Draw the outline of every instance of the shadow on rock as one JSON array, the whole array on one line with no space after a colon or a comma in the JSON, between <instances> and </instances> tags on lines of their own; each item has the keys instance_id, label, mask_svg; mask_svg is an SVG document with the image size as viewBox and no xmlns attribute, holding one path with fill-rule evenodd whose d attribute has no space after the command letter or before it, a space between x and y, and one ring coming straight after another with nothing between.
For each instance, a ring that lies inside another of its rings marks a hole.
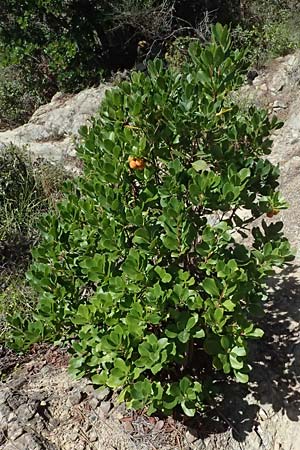
<instances>
[{"instance_id":1,"label":"shadow on rock","mask_svg":"<svg viewBox=\"0 0 300 450\"><path fill-rule=\"evenodd\" d=\"M265 333L263 340L252 343L250 359L253 366L252 383L250 388L254 397L261 404L272 404L274 412L283 411L291 421L300 421L300 293L300 267L290 266L268 282L271 292L266 308L266 314L260 324Z\"/></svg>"},{"instance_id":2,"label":"shadow on rock","mask_svg":"<svg viewBox=\"0 0 300 450\"><path fill-rule=\"evenodd\" d=\"M300 421L300 271L298 266L291 265L269 281L270 292L268 300L265 306L265 316L257 323L264 331L264 337L249 344L250 349L249 362L252 367L249 384L245 385L223 379L218 384L221 394L221 400L215 404L203 419L203 415L190 421L188 425L192 431L196 432L202 439L231 430L233 438L237 441L243 442L251 432L255 431L260 440L258 426L262 420L270 419L279 412L286 415L290 421Z\"/></svg>"}]
</instances>

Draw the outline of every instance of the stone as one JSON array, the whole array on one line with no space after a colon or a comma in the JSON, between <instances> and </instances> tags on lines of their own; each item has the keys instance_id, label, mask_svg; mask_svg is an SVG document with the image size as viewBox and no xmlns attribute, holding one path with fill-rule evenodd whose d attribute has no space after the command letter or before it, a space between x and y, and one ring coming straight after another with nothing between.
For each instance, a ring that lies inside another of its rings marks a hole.
<instances>
[{"instance_id":1,"label":"stone","mask_svg":"<svg viewBox=\"0 0 300 450\"><path fill-rule=\"evenodd\" d=\"M44 446L42 446L38 439L32 434L30 433L26 433L21 436L13 442L11 443L7 443L3 448L3 450L44 450Z\"/></svg>"},{"instance_id":2,"label":"stone","mask_svg":"<svg viewBox=\"0 0 300 450\"><path fill-rule=\"evenodd\" d=\"M286 109L287 107L287 105L285 103L278 100L275 100L273 103L273 109Z\"/></svg>"},{"instance_id":3,"label":"stone","mask_svg":"<svg viewBox=\"0 0 300 450\"><path fill-rule=\"evenodd\" d=\"M98 440L98 436L97 434L94 430L90 432L88 436L89 436L90 443L91 442L96 442Z\"/></svg>"},{"instance_id":4,"label":"stone","mask_svg":"<svg viewBox=\"0 0 300 450\"><path fill-rule=\"evenodd\" d=\"M19 421L22 423L26 423L31 419L33 418L37 410L37 402L31 401L33 402L23 404L19 407L16 413Z\"/></svg>"},{"instance_id":5,"label":"stone","mask_svg":"<svg viewBox=\"0 0 300 450\"><path fill-rule=\"evenodd\" d=\"M75 441L78 439L78 430L74 429L72 433L69 438L70 440L74 442Z\"/></svg>"},{"instance_id":6,"label":"stone","mask_svg":"<svg viewBox=\"0 0 300 450\"><path fill-rule=\"evenodd\" d=\"M51 417L49 421L49 424L53 430L54 429L57 428L60 424L60 420L54 417Z\"/></svg>"},{"instance_id":7,"label":"stone","mask_svg":"<svg viewBox=\"0 0 300 450\"><path fill-rule=\"evenodd\" d=\"M97 398L93 397L91 398L90 398L88 402L92 409L96 409L99 406L100 402Z\"/></svg>"},{"instance_id":8,"label":"stone","mask_svg":"<svg viewBox=\"0 0 300 450\"><path fill-rule=\"evenodd\" d=\"M15 420L16 416L14 412L12 411L11 411L7 418L7 422L9 423Z\"/></svg>"},{"instance_id":9,"label":"stone","mask_svg":"<svg viewBox=\"0 0 300 450\"><path fill-rule=\"evenodd\" d=\"M24 430L22 426L16 421L15 421L8 427L7 434L8 439L12 440L13 441L17 439L19 437L24 433Z\"/></svg>"},{"instance_id":10,"label":"stone","mask_svg":"<svg viewBox=\"0 0 300 450\"><path fill-rule=\"evenodd\" d=\"M112 403L108 401L103 401L100 406L101 411L105 414L103 415L108 415L108 414L112 408Z\"/></svg>"},{"instance_id":11,"label":"stone","mask_svg":"<svg viewBox=\"0 0 300 450\"><path fill-rule=\"evenodd\" d=\"M7 402L10 407L12 410L16 410L19 406L26 403L27 401L27 397L18 393L15 393L8 396Z\"/></svg>"},{"instance_id":12,"label":"stone","mask_svg":"<svg viewBox=\"0 0 300 450\"><path fill-rule=\"evenodd\" d=\"M8 424L8 416L10 415L11 411L11 410L8 405L4 404L0 406L0 427L3 427Z\"/></svg>"},{"instance_id":13,"label":"stone","mask_svg":"<svg viewBox=\"0 0 300 450\"><path fill-rule=\"evenodd\" d=\"M123 428L127 433L131 433L134 432L134 428L131 422L126 422L128 421L122 423Z\"/></svg>"},{"instance_id":14,"label":"stone","mask_svg":"<svg viewBox=\"0 0 300 450\"><path fill-rule=\"evenodd\" d=\"M4 431L1 430L1 427L0 430L0 445L1 445L7 440L6 435L4 432Z\"/></svg>"},{"instance_id":15,"label":"stone","mask_svg":"<svg viewBox=\"0 0 300 450\"><path fill-rule=\"evenodd\" d=\"M68 403L73 406L78 405L84 398L84 394L82 391L75 389L76 390L72 390L72 391L69 395L68 399Z\"/></svg>"},{"instance_id":16,"label":"stone","mask_svg":"<svg viewBox=\"0 0 300 450\"><path fill-rule=\"evenodd\" d=\"M104 400L109 396L111 392L109 388L105 387L107 388L99 389L95 390L93 394L94 397L100 402Z\"/></svg>"},{"instance_id":17,"label":"stone","mask_svg":"<svg viewBox=\"0 0 300 450\"><path fill-rule=\"evenodd\" d=\"M270 82L269 86L272 92L276 93L281 91L285 88L288 83L288 76L284 67L283 67L278 71L276 72Z\"/></svg>"},{"instance_id":18,"label":"stone","mask_svg":"<svg viewBox=\"0 0 300 450\"><path fill-rule=\"evenodd\" d=\"M0 406L6 403L6 401L9 396L9 390L5 388L2 386L0 386Z\"/></svg>"},{"instance_id":19,"label":"stone","mask_svg":"<svg viewBox=\"0 0 300 450\"><path fill-rule=\"evenodd\" d=\"M196 441L197 441L198 437L198 433L197 430L190 429L192 430L187 430L187 431L185 435L187 442L191 444L192 443Z\"/></svg>"}]
</instances>

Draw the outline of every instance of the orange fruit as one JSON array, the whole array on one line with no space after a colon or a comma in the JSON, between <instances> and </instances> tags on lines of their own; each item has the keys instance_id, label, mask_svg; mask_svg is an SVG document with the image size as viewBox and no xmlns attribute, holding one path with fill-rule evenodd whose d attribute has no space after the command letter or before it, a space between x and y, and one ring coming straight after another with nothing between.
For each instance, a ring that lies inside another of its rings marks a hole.
<instances>
[{"instance_id":1,"label":"orange fruit","mask_svg":"<svg viewBox=\"0 0 300 450\"><path fill-rule=\"evenodd\" d=\"M131 155L128 159L130 168L134 170L143 170L145 167L145 162L143 158L139 158L131 157Z\"/></svg>"},{"instance_id":2,"label":"orange fruit","mask_svg":"<svg viewBox=\"0 0 300 450\"><path fill-rule=\"evenodd\" d=\"M136 166L136 168L139 170L143 170L145 167L145 163L144 159L140 158L138 158L135 160Z\"/></svg>"},{"instance_id":3,"label":"orange fruit","mask_svg":"<svg viewBox=\"0 0 300 450\"><path fill-rule=\"evenodd\" d=\"M135 159L133 159L129 161L129 165L131 169L136 169L136 163Z\"/></svg>"},{"instance_id":4,"label":"orange fruit","mask_svg":"<svg viewBox=\"0 0 300 450\"><path fill-rule=\"evenodd\" d=\"M272 210L267 213L267 217L270 218L271 218L275 215L277 215L280 211L278 209L274 209Z\"/></svg>"}]
</instances>

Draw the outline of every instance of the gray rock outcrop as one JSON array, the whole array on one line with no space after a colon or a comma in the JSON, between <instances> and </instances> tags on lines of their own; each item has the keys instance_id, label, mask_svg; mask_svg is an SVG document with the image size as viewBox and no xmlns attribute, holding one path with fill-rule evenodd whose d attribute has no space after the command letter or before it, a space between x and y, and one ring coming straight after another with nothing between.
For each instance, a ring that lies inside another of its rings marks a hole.
<instances>
[{"instance_id":1,"label":"gray rock outcrop","mask_svg":"<svg viewBox=\"0 0 300 450\"><path fill-rule=\"evenodd\" d=\"M91 116L95 115L109 85L105 84L101 84L100 86L83 90L79 93L74 95L58 93L54 95L50 103L42 106L34 113L28 123L12 130L8 130L0 133L0 146L12 144L19 146L27 146L29 152L35 157L42 157L50 161L62 163L67 166L75 155L74 146L74 138L77 134L80 127L88 122Z\"/></svg>"}]
</instances>

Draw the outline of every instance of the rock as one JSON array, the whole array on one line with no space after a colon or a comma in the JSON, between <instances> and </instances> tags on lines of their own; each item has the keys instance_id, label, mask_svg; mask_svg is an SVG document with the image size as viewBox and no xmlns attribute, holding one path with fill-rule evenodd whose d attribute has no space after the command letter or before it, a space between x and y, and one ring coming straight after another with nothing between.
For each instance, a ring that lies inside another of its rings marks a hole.
<instances>
[{"instance_id":1,"label":"rock","mask_svg":"<svg viewBox=\"0 0 300 450\"><path fill-rule=\"evenodd\" d=\"M6 433L5 435L4 431L1 430L1 427L0 430L0 445L1 445L5 442L7 438L6 437Z\"/></svg>"},{"instance_id":2,"label":"rock","mask_svg":"<svg viewBox=\"0 0 300 450\"><path fill-rule=\"evenodd\" d=\"M196 441L197 441L198 438L198 434L197 430L191 429L189 431L188 429L185 436L187 441L187 442L191 444L192 443Z\"/></svg>"},{"instance_id":3,"label":"rock","mask_svg":"<svg viewBox=\"0 0 300 450\"><path fill-rule=\"evenodd\" d=\"M82 391L75 389L77 390L73 390L69 395L68 399L68 403L73 406L78 405L84 398L84 394Z\"/></svg>"},{"instance_id":4,"label":"rock","mask_svg":"<svg viewBox=\"0 0 300 450\"><path fill-rule=\"evenodd\" d=\"M131 422L126 422L128 421L122 423L123 428L127 433L131 433L134 432L134 428Z\"/></svg>"},{"instance_id":5,"label":"rock","mask_svg":"<svg viewBox=\"0 0 300 450\"><path fill-rule=\"evenodd\" d=\"M2 405L0 405L0 430L9 423L8 422L8 416L10 415L11 411L11 410L8 405L4 404Z\"/></svg>"},{"instance_id":6,"label":"rock","mask_svg":"<svg viewBox=\"0 0 300 450\"><path fill-rule=\"evenodd\" d=\"M16 421L11 424L10 425L7 431L7 438L10 440L14 441L24 433L24 430L22 426Z\"/></svg>"},{"instance_id":7,"label":"rock","mask_svg":"<svg viewBox=\"0 0 300 450\"><path fill-rule=\"evenodd\" d=\"M272 109L286 109L287 107L288 106L284 103L279 101L280 100L275 100L273 103L272 107L274 108Z\"/></svg>"},{"instance_id":8,"label":"rock","mask_svg":"<svg viewBox=\"0 0 300 450\"><path fill-rule=\"evenodd\" d=\"M27 433L21 436L12 443L7 443L3 448L3 450L44 450L45 447L44 447L34 435L30 433Z\"/></svg>"},{"instance_id":9,"label":"rock","mask_svg":"<svg viewBox=\"0 0 300 450\"><path fill-rule=\"evenodd\" d=\"M272 92L277 93L283 90L287 83L287 77L285 71L283 71L276 74L271 81L270 85L269 85Z\"/></svg>"},{"instance_id":10,"label":"rock","mask_svg":"<svg viewBox=\"0 0 300 450\"><path fill-rule=\"evenodd\" d=\"M92 409L96 409L99 406L100 402L97 398L93 397L91 398L90 398L88 402Z\"/></svg>"},{"instance_id":11,"label":"rock","mask_svg":"<svg viewBox=\"0 0 300 450\"><path fill-rule=\"evenodd\" d=\"M15 420L16 418L16 416L14 412L12 410L7 417L7 422L9 423Z\"/></svg>"},{"instance_id":12,"label":"rock","mask_svg":"<svg viewBox=\"0 0 300 450\"><path fill-rule=\"evenodd\" d=\"M7 389L1 385L0 386L0 406L6 403L6 401L9 396L9 389Z\"/></svg>"},{"instance_id":13,"label":"rock","mask_svg":"<svg viewBox=\"0 0 300 450\"><path fill-rule=\"evenodd\" d=\"M107 388L104 388L94 391L93 396L100 402L106 399L110 394L110 389L106 387Z\"/></svg>"},{"instance_id":14,"label":"rock","mask_svg":"<svg viewBox=\"0 0 300 450\"><path fill-rule=\"evenodd\" d=\"M98 440L98 436L97 434L94 430L90 432L89 435L89 441L92 442L96 442Z\"/></svg>"},{"instance_id":15,"label":"rock","mask_svg":"<svg viewBox=\"0 0 300 450\"><path fill-rule=\"evenodd\" d=\"M110 411L112 407L112 403L108 401L103 401L100 406L101 411L107 416Z\"/></svg>"},{"instance_id":16,"label":"rock","mask_svg":"<svg viewBox=\"0 0 300 450\"><path fill-rule=\"evenodd\" d=\"M162 430L164 426L164 424L165 424L163 420L158 420L155 425L153 429L156 432L158 432Z\"/></svg>"},{"instance_id":17,"label":"rock","mask_svg":"<svg viewBox=\"0 0 300 450\"><path fill-rule=\"evenodd\" d=\"M23 404L21 405L20 406L16 412L18 419L20 422L25 424L28 423L29 420L32 419L35 414L37 410L37 402L31 401L33 402Z\"/></svg>"},{"instance_id":18,"label":"rock","mask_svg":"<svg viewBox=\"0 0 300 450\"><path fill-rule=\"evenodd\" d=\"M74 141L73 137L77 136L79 128L86 123L92 116L96 114L106 91L110 86L106 84L101 84L100 86L86 89L74 95L68 95L60 93L55 94L50 103L42 106L35 112L27 124L21 126L13 130L0 132L0 146L12 144L19 146L27 146L30 153L37 157L42 157L48 160L67 164L69 158L74 157Z\"/></svg>"},{"instance_id":19,"label":"rock","mask_svg":"<svg viewBox=\"0 0 300 450\"><path fill-rule=\"evenodd\" d=\"M16 410L20 405L28 403L27 402L27 397L18 393L14 393L14 394L9 396L7 399L7 403L10 407L12 410Z\"/></svg>"}]
</instances>

